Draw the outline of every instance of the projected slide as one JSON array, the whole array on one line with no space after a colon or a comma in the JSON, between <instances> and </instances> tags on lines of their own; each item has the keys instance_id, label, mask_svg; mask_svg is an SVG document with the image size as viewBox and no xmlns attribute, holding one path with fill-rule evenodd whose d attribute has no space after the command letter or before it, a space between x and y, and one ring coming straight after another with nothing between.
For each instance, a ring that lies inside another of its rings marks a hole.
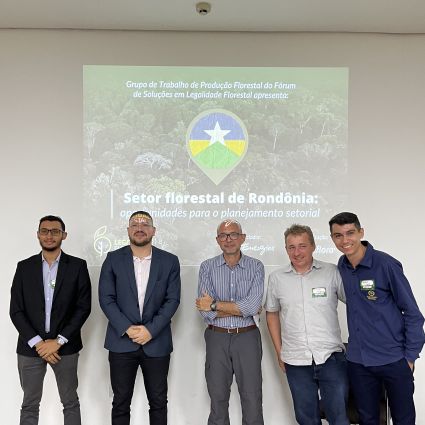
<instances>
[{"instance_id":1,"label":"projected slide","mask_svg":"<svg viewBox=\"0 0 425 425\"><path fill-rule=\"evenodd\" d=\"M127 244L126 227L129 215L136 210L142 209L150 212L158 229L155 244L178 254L183 265L196 265L216 252L213 239L217 225L224 219L237 219L248 237L242 250L270 265L282 263L282 232L291 223L309 224L316 234L316 257L323 258L333 256L335 251L328 237L327 221L331 215L343 208L346 200L348 68L271 68L185 67L84 66L84 208L87 257L92 265L101 264L107 252Z\"/></svg>"}]
</instances>

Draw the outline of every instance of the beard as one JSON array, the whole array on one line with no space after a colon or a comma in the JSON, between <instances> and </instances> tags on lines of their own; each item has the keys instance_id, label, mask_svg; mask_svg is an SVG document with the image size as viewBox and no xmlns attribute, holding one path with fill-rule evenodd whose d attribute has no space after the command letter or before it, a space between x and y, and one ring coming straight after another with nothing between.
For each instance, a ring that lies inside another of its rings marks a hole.
<instances>
[{"instance_id":1,"label":"beard","mask_svg":"<svg viewBox=\"0 0 425 425\"><path fill-rule=\"evenodd\" d=\"M61 247L61 242L60 242L56 244L47 246L41 242L40 241L40 245L43 251L49 252L53 252L57 250L57 249Z\"/></svg>"},{"instance_id":2,"label":"beard","mask_svg":"<svg viewBox=\"0 0 425 425\"><path fill-rule=\"evenodd\" d=\"M53 252L53 251L57 250L58 246L54 247L53 246L51 247L42 247L43 251L49 252Z\"/></svg>"},{"instance_id":3,"label":"beard","mask_svg":"<svg viewBox=\"0 0 425 425\"><path fill-rule=\"evenodd\" d=\"M140 241L134 240L136 239L129 237L131 238L129 238L132 245L139 247L143 247L151 243L152 239L152 237L144 239L145 240Z\"/></svg>"}]
</instances>

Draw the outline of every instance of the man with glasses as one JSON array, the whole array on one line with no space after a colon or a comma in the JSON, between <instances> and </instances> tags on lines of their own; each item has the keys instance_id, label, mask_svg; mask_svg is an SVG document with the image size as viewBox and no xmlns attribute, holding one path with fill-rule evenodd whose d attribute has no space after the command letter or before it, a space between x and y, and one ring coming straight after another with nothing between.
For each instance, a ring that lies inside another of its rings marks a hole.
<instances>
[{"instance_id":1,"label":"man with glasses","mask_svg":"<svg viewBox=\"0 0 425 425\"><path fill-rule=\"evenodd\" d=\"M105 348L109 350L110 376L114 395L112 406L112 425L130 425L130 408L138 367L142 370L145 388L149 404L150 425L167 425L167 378L172 347L171 320L178 307L180 300L180 267L178 259L175 255L152 246L152 239L156 232L151 215L144 211L137 211L131 215L127 231L131 244L108 254L102 266L99 284L99 298L101 307L109 321L105 341Z\"/></svg>"},{"instance_id":2,"label":"man with glasses","mask_svg":"<svg viewBox=\"0 0 425 425\"><path fill-rule=\"evenodd\" d=\"M263 425L262 400L262 376L261 369L262 347L260 333L253 318L261 309L264 285L264 266L260 261L241 253L241 247L246 237L239 223L233 220L225 220L218 226L216 240L222 251L220 255L205 261L201 264L199 273L198 294L196 305L207 325L205 332L206 350L205 375L211 403L208 425L229 425L229 414L228 410L231 385L235 374L242 407L242 424L247 425Z\"/></svg>"},{"instance_id":3,"label":"man with glasses","mask_svg":"<svg viewBox=\"0 0 425 425\"><path fill-rule=\"evenodd\" d=\"M302 225L294 224L284 232L285 246L290 263L270 274L265 307L268 327L276 353L279 366L286 375L292 396L296 419L299 425L321 425L319 401L319 389L327 420L330 425L349 425L346 411L346 405L348 397L348 381L345 357L337 311L338 300L345 302L345 297L342 281L337 268L334 264L327 263L314 259L315 241L310 227Z\"/></svg>"},{"instance_id":4,"label":"man with glasses","mask_svg":"<svg viewBox=\"0 0 425 425\"><path fill-rule=\"evenodd\" d=\"M61 250L62 241L66 239L65 224L60 217L49 215L40 219L37 235L42 252L18 263L11 290L10 316L19 334L17 348L19 377L24 394L20 418L20 425L37 425L39 418L39 410L47 364L51 366L55 375L60 399L63 405L64 425L81 425L79 401L77 391L78 381L77 377L78 353L82 348L81 329L91 311L91 284L85 260L68 255Z\"/></svg>"}]
</instances>

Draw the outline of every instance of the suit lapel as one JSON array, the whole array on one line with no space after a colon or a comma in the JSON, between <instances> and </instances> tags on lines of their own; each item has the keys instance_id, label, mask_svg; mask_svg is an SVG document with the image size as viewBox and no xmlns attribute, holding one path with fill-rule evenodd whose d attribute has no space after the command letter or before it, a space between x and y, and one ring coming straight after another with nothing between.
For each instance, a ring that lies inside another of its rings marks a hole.
<instances>
[{"instance_id":1,"label":"suit lapel","mask_svg":"<svg viewBox=\"0 0 425 425\"><path fill-rule=\"evenodd\" d=\"M160 262L158 257L159 253L155 247L152 247L152 252L151 265L149 275L144 302L145 306L149 300L150 296L151 296L158 278L159 270L160 266Z\"/></svg>"},{"instance_id":2,"label":"suit lapel","mask_svg":"<svg viewBox=\"0 0 425 425\"><path fill-rule=\"evenodd\" d=\"M35 275L35 277L34 275L35 281L35 286L37 294L41 297L44 306L45 300L44 294L43 273L43 261L42 254L41 254L35 257L34 271Z\"/></svg>"},{"instance_id":3,"label":"suit lapel","mask_svg":"<svg viewBox=\"0 0 425 425\"><path fill-rule=\"evenodd\" d=\"M138 299L138 295L137 286L134 269L134 265L133 256L130 246L128 246L127 249L123 251L123 266L127 273L129 285L136 299Z\"/></svg>"},{"instance_id":4,"label":"suit lapel","mask_svg":"<svg viewBox=\"0 0 425 425\"><path fill-rule=\"evenodd\" d=\"M62 251L60 258L58 266L58 271L57 271L55 287L54 286L53 302L54 302L62 286L63 286L64 278L66 275L67 270L69 262L69 256L63 252Z\"/></svg>"}]
</instances>

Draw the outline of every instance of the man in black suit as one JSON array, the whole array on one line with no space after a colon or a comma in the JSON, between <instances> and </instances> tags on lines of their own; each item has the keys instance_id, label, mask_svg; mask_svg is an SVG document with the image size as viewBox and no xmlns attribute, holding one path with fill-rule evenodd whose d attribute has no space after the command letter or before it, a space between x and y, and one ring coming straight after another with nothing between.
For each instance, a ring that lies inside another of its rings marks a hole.
<instances>
[{"instance_id":1,"label":"man in black suit","mask_svg":"<svg viewBox=\"0 0 425 425\"><path fill-rule=\"evenodd\" d=\"M65 225L62 218L50 215L40 219L37 236L42 249L41 253L28 258L18 263L11 290L10 316L19 334L17 348L19 377L24 394L20 418L20 425L38 425L39 410L47 364L51 366L55 375L60 398L63 405L64 425L81 425L79 401L77 391L78 381L77 377L78 353L82 348L81 329L90 313L91 305L91 284L85 260L68 255L61 250L62 241L66 239Z\"/></svg>"},{"instance_id":2,"label":"man in black suit","mask_svg":"<svg viewBox=\"0 0 425 425\"><path fill-rule=\"evenodd\" d=\"M171 319L178 307L180 300L180 267L178 259L175 255L152 246L152 239L156 231L151 217L147 212L137 211L131 215L127 230L130 241L130 245L109 253L103 263L99 283L99 298L101 307L109 321L105 341L105 348L109 350L110 375L114 396L112 406L112 425L130 425L130 408L137 371L140 366L143 375L145 388L149 404L150 425L167 425L167 380L170 357L172 350Z\"/></svg>"}]
</instances>

